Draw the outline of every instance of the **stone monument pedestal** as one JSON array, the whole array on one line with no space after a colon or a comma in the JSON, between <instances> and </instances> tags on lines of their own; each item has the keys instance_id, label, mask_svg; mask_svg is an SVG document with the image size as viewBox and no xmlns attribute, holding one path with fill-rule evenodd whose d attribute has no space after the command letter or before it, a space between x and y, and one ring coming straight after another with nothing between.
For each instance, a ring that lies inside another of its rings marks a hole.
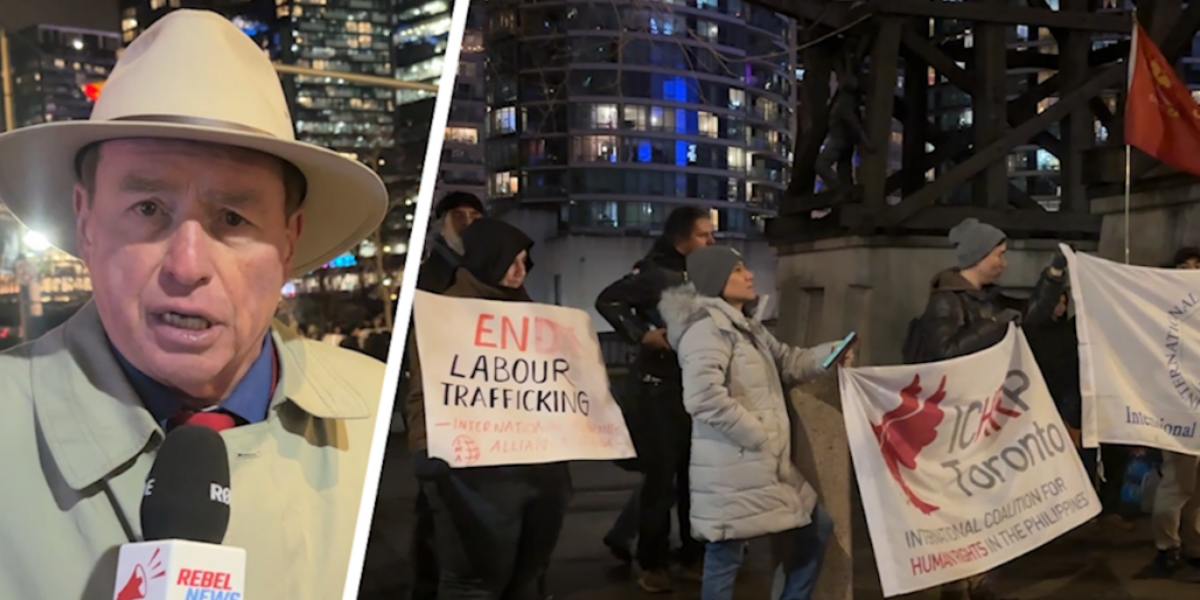
<instances>
[{"instance_id":1,"label":"stone monument pedestal","mask_svg":"<svg viewBox=\"0 0 1200 600\"><path fill-rule=\"evenodd\" d=\"M1200 246L1200 183L1192 185L1172 187L1133 193L1130 197L1129 224L1130 264L1146 266L1165 266L1180 247ZM1091 203L1091 212L1102 216L1102 228L1098 256L1123 263L1125 240L1125 199L1123 195L1094 198Z\"/></svg>"}]
</instances>

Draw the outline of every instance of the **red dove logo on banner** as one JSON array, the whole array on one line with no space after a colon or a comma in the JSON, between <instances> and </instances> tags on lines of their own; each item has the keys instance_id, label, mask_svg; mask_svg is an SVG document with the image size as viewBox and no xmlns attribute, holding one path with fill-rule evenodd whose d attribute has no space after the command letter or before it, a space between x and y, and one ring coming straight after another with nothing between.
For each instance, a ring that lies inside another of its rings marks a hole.
<instances>
[{"instance_id":1,"label":"red dove logo on banner","mask_svg":"<svg viewBox=\"0 0 1200 600\"><path fill-rule=\"evenodd\" d=\"M908 485L900 469L901 466L910 471L917 469L917 457L922 450L937 439L937 427L945 416L939 405L945 398L946 377L944 376L935 392L923 400L918 396L921 392L920 375L915 375L912 382L900 391L901 401L899 406L883 415L879 425L872 423L872 429L878 441L881 454L892 477L912 504L925 515L931 514L940 508L921 499Z\"/></svg>"}]
</instances>

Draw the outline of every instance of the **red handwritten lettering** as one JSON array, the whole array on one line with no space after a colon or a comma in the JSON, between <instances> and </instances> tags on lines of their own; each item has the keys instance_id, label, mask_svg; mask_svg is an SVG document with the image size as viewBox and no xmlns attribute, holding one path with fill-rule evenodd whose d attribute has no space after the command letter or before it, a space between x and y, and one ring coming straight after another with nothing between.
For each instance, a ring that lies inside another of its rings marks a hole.
<instances>
[{"instance_id":1,"label":"red handwritten lettering","mask_svg":"<svg viewBox=\"0 0 1200 600\"><path fill-rule=\"evenodd\" d=\"M549 448L549 440L543 437L535 438L513 439L499 439L494 441L489 449L489 453L498 453L503 454L523 452L546 452Z\"/></svg>"},{"instance_id":2,"label":"red handwritten lettering","mask_svg":"<svg viewBox=\"0 0 1200 600\"><path fill-rule=\"evenodd\" d=\"M501 348L507 348L510 336L517 350L524 352L528 344L528 318L521 318L521 330L519 335L512 321L509 317L502 317Z\"/></svg>"},{"instance_id":3,"label":"red handwritten lettering","mask_svg":"<svg viewBox=\"0 0 1200 600\"><path fill-rule=\"evenodd\" d=\"M513 349L520 352L530 351L530 334L532 329L533 338L532 351L541 354L562 356L569 359L577 357L582 353L582 346L571 327L543 317L527 317L515 318L484 313L478 317L474 338L474 346L484 348ZM495 320L499 320L499 326L494 325Z\"/></svg>"},{"instance_id":4,"label":"red handwritten lettering","mask_svg":"<svg viewBox=\"0 0 1200 600\"><path fill-rule=\"evenodd\" d=\"M492 329L485 327L486 322L494 320L495 316L491 314L484 313L479 315L475 334L474 343L475 347L482 347L495 348L497 344L489 342L484 342L483 339L484 334L489 334L494 333Z\"/></svg>"},{"instance_id":5,"label":"red handwritten lettering","mask_svg":"<svg viewBox=\"0 0 1200 600\"><path fill-rule=\"evenodd\" d=\"M486 421L480 421L461 419L455 419L453 425L456 430L480 433L486 433L490 431L490 422Z\"/></svg>"}]
</instances>

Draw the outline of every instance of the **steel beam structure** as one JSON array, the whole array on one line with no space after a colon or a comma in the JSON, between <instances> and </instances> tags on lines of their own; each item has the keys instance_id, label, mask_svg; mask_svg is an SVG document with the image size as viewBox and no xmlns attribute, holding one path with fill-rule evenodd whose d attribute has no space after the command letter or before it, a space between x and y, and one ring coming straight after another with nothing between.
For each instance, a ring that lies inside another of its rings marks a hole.
<instances>
[{"instance_id":1,"label":"steel beam structure","mask_svg":"<svg viewBox=\"0 0 1200 600\"><path fill-rule=\"evenodd\" d=\"M1123 144L1121 116L1132 13L1101 9L1102 0L1060 0L1054 10L1043 0L972 0L957 2L938 0L756 0L762 4L800 20L805 76L799 95L799 131L789 192L767 232L776 243L845 235L943 233L958 220L973 215L999 225L1014 237L1098 238L1100 219L1089 214L1089 186L1107 183L1094 167L1114 160L1100 155ZM830 72L837 80L846 63L866 91L862 123L868 142L861 145L853 186L836 195L814 193L814 162L829 132ZM1137 15L1170 60L1179 59L1200 27L1200 1L1139 0ZM1046 210L1010 171L1007 157L1035 148L1055 156L1059 162L1059 210ZM948 91L969 103L972 119L946 119ZM1134 161L1135 176L1161 171L1157 164L1142 155ZM1108 141L1097 141L1098 123L1108 130ZM1035 39L1017 39L1018 24ZM903 137L897 149L893 141L897 132Z\"/></svg>"}]
</instances>

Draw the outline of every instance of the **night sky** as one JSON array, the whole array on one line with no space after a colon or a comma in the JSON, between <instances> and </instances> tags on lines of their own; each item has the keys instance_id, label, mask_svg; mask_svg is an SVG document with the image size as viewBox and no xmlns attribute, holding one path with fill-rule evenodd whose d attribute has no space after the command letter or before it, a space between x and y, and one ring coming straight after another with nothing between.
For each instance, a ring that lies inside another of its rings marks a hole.
<instances>
[{"instance_id":1,"label":"night sky","mask_svg":"<svg viewBox=\"0 0 1200 600\"><path fill-rule=\"evenodd\" d=\"M42 23L114 31L118 31L118 0L0 0L0 27L15 29L34 24Z\"/></svg>"}]
</instances>

